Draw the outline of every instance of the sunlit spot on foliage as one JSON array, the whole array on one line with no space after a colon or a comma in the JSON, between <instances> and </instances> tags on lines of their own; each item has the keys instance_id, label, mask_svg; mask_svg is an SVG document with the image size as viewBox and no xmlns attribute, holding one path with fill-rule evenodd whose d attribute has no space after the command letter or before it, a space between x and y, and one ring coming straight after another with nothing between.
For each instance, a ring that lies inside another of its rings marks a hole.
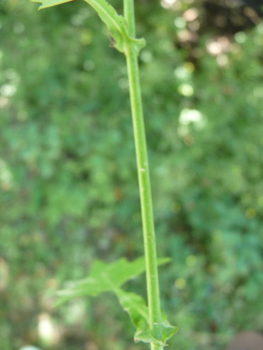
<instances>
[{"instance_id":1,"label":"sunlit spot on foliage","mask_svg":"<svg viewBox=\"0 0 263 350\"><path fill-rule=\"evenodd\" d=\"M193 96L194 92L194 91L193 87L189 84L181 84L178 88L178 92L182 95L188 97Z\"/></svg>"},{"instance_id":2,"label":"sunlit spot on foliage","mask_svg":"<svg viewBox=\"0 0 263 350\"><path fill-rule=\"evenodd\" d=\"M254 41L255 45L258 46L262 46L263 42L263 38L261 34L260 36L256 36L253 41Z\"/></svg>"},{"instance_id":3,"label":"sunlit spot on foliage","mask_svg":"<svg viewBox=\"0 0 263 350\"><path fill-rule=\"evenodd\" d=\"M47 313L43 313L39 315L38 324L38 334L41 341L44 345L49 346L56 344L59 341L60 337L60 333L58 328L54 323L54 322L51 317L52 316Z\"/></svg>"},{"instance_id":4,"label":"sunlit spot on foliage","mask_svg":"<svg viewBox=\"0 0 263 350\"><path fill-rule=\"evenodd\" d=\"M260 20L257 14L257 12L250 7L246 6L244 9L244 14L249 18L250 18L251 21L256 24L257 22L258 24Z\"/></svg>"},{"instance_id":5,"label":"sunlit spot on foliage","mask_svg":"<svg viewBox=\"0 0 263 350\"><path fill-rule=\"evenodd\" d=\"M186 126L192 123L195 125L196 129L201 130L205 127L206 123L205 119L202 113L199 111L195 109L183 109L180 114L179 119L179 123L182 125L186 125Z\"/></svg>"},{"instance_id":6,"label":"sunlit spot on foliage","mask_svg":"<svg viewBox=\"0 0 263 350\"><path fill-rule=\"evenodd\" d=\"M6 97L0 97L0 109L6 107L8 104L9 99Z\"/></svg>"},{"instance_id":7,"label":"sunlit spot on foliage","mask_svg":"<svg viewBox=\"0 0 263 350\"><path fill-rule=\"evenodd\" d=\"M9 97L13 96L16 92L16 90L17 90L15 86L10 84L4 84L6 85L2 85L0 89L0 92L2 96Z\"/></svg>"},{"instance_id":8,"label":"sunlit spot on foliage","mask_svg":"<svg viewBox=\"0 0 263 350\"><path fill-rule=\"evenodd\" d=\"M193 63L191 62L186 62L183 66L183 67L187 72L192 73L195 69L195 67Z\"/></svg>"},{"instance_id":9,"label":"sunlit spot on foliage","mask_svg":"<svg viewBox=\"0 0 263 350\"><path fill-rule=\"evenodd\" d=\"M260 196L258 199L258 205L262 207L263 207L263 196Z\"/></svg>"},{"instance_id":10,"label":"sunlit spot on foliage","mask_svg":"<svg viewBox=\"0 0 263 350\"><path fill-rule=\"evenodd\" d=\"M177 289L182 290L186 287L186 280L182 278L179 278L175 280L175 285Z\"/></svg>"},{"instance_id":11,"label":"sunlit spot on foliage","mask_svg":"<svg viewBox=\"0 0 263 350\"><path fill-rule=\"evenodd\" d=\"M206 47L208 52L212 55L216 56L221 54L227 51L230 47L230 40L225 36L219 38L218 39L207 42Z\"/></svg>"},{"instance_id":12,"label":"sunlit spot on foliage","mask_svg":"<svg viewBox=\"0 0 263 350\"><path fill-rule=\"evenodd\" d=\"M228 65L229 61L227 55L223 54L218 56L217 55L216 60L219 66L224 67L226 67Z\"/></svg>"},{"instance_id":13,"label":"sunlit spot on foliage","mask_svg":"<svg viewBox=\"0 0 263 350\"><path fill-rule=\"evenodd\" d=\"M182 17L177 17L174 22L175 26L180 29L182 29L186 27L186 20Z\"/></svg>"},{"instance_id":14,"label":"sunlit spot on foliage","mask_svg":"<svg viewBox=\"0 0 263 350\"><path fill-rule=\"evenodd\" d=\"M242 32L237 32L239 33L236 33L234 37L236 42L240 44L244 43L246 41L247 37L246 33Z\"/></svg>"},{"instance_id":15,"label":"sunlit spot on foliage","mask_svg":"<svg viewBox=\"0 0 263 350\"><path fill-rule=\"evenodd\" d=\"M190 267L195 266L197 262L197 258L193 255L189 255L188 257L187 255L186 261L186 265Z\"/></svg>"},{"instance_id":16,"label":"sunlit spot on foliage","mask_svg":"<svg viewBox=\"0 0 263 350\"><path fill-rule=\"evenodd\" d=\"M85 24L84 23L89 16L90 18L90 12L89 8L82 7L84 8L80 9L78 13L73 15L72 15L71 19L71 23L76 26L80 26Z\"/></svg>"},{"instance_id":17,"label":"sunlit spot on foliage","mask_svg":"<svg viewBox=\"0 0 263 350\"><path fill-rule=\"evenodd\" d=\"M0 159L0 186L3 190L7 191L11 189L13 185L13 177L11 172L6 162L2 159Z\"/></svg>"},{"instance_id":18,"label":"sunlit spot on foliage","mask_svg":"<svg viewBox=\"0 0 263 350\"><path fill-rule=\"evenodd\" d=\"M213 243L217 244L215 245L220 245L223 241L222 236L222 232L218 230L216 230L215 232L214 230L212 237Z\"/></svg>"},{"instance_id":19,"label":"sunlit spot on foliage","mask_svg":"<svg viewBox=\"0 0 263 350\"><path fill-rule=\"evenodd\" d=\"M86 29L82 31L81 36L81 44L85 46L86 46L90 45L92 41L93 35L92 31Z\"/></svg>"},{"instance_id":20,"label":"sunlit spot on foliage","mask_svg":"<svg viewBox=\"0 0 263 350\"><path fill-rule=\"evenodd\" d=\"M140 56L140 59L144 62L148 62L152 61L153 56L151 52L148 50L143 50Z\"/></svg>"},{"instance_id":21,"label":"sunlit spot on foliage","mask_svg":"<svg viewBox=\"0 0 263 350\"><path fill-rule=\"evenodd\" d=\"M67 308L65 310L65 321L68 323L66 324L71 324L71 325L80 323L85 322L86 312L86 302L85 300L81 298L78 298L71 301L71 302L67 304Z\"/></svg>"},{"instance_id":22,"label":"sunlit spot on foliage","mask_svg":"<svg viewBox=\"0 0 263 350\"><path fill-rule=\"evenodd\" d=\"M188 10L184 12L183 16L186 21L189 22L193 21L198 17L199 13L197 9L195 8L192 8L188 9Z\"/></svg>"},{"instance_id":23,"label":"sunlit spot on foliage","mask_svg":"<svg viewBox=\"0 0 263 350\"><path fill-rule=\"evenodd\" d=\"M256 28L256 30L259 34L263 34L263 23L260 23Z\"/></svg>"},{"instance_id":24,"label":"sunlit spot on foliage","mask_svg":"<svg viewBox=\"0 0 263 350\"><path fill-rule=\"evenodd\" d=\"M9 277L9 267L6 261L2 258L0 258L0 291L2 291L7 288Z\"/></svg>"},{"instance_id":25,"label":"sunlit spot on foliage","mask_svg":"<svg viewBox=\"0 0 263 350\"><path fill-rule=\"evenodd\" d=\"M183 81L188 80L190 75L189 76L189 71L186 70L184 66L183 67L181 66L182 67L178 67L174 70L174 74L176 78L181 80Z\"/></svg>"},{"instance_id":26,"label":"sunlit spot on foliage","mask_svg":"<svg viewBox=\"0 0 263 350\"><path fill-rule=\"evenodd\" d=\"M183 29L179 31L177 35L178 35L179 42L180 41L183 45L183 43L192 42L196 41L197 37L197 34L187 29Z\"/></svg>"},{"instance_id":27,"label":"sunlit spot on foliage","mask_svg":"<svg viewBox=\"0 0 263 350\"><path fill-rule=\"evenodd\" d=\"M194 32L198 31L200 27L200 22L197 20L193 21L188 24L189 29Z\"/></svg>"},{"instance_id":28,"label":"sunlit spot on foliage","mask_svg":"<svg viewBox=\"0 0 263 350\"><path fill-rule=\"evenodd\" d=\"M176 0L161 0L161 6L164 8L168 8L166 9L173 7L173 5L178 1Z\"/></svg>"},{"instance_id":29,"label":"sunlit spot on foliage","mask_svg":"<svg viewBox=\"0 0 263 350\"><path fill-rule=\"evenodd\" d=\"M253 95L258 98L262 98L263 96L263 87L261 86L256 86L253 90Z\"/></svg>"},{"instance_id":30,"label":"sunlit spot on foliage","mask_svg":"<svg viewBox=\"0 0 263 350\"><path fill-rule=\"evenodd\" d=\"M180 126L179 125L178 131L178 135L183 138L185 138L189 133L189 127L184 125Z\"/></svg>"},{"instance_id":31,"label":"sunlit spot on foliage","mask_svg":"<svg viewBox=\"0 0 263 350\"><path fill-rule=\"evenodd\" d=\"M12 97L16 93L20 78L18 74L15 70L11 69L8 69L4 71L2 75L4 77L5 81L5 83L1 86L0 87L0 98L2 94L2 97ZM1 60L1 53L0 55L0 62Z\"/></svg>"},{"instance_id":32,"label":"sunlit spot on foliage","mask_svg":"<svg viewBox=\"0 0 263 350\"><path fill-rule=\"evenodd\" d=\"M242 168L241 170L240 166L234 165L231 170L232 174L236 177L239 177L242 173Z\"/></svg>"},{"instance_id":33,"label":"sunlit spot on foliage","mask_svg":"<svg viewBox=\"0 0 263 350\"><path fill-rule=\"evenodd\" d=\"M88 71L93 71L95 68L95 63L93 61L89 60L88 60L83 63L83 67L86 71L90 72Z\"/></svg>"},{"instance_id":34,"label":"sunlit spot on foliage","mask_svg":"<svg viewBox=\"0 0 263 350\"><path fill-rule=\"evenodd\" d=\"M19 83L20 79L20 77L18 73L13 69L8 69L6 70L5 70L4 74L7 80L11 82L13 83L11 84L17 85Z\"/></svg>"}]
</instances>

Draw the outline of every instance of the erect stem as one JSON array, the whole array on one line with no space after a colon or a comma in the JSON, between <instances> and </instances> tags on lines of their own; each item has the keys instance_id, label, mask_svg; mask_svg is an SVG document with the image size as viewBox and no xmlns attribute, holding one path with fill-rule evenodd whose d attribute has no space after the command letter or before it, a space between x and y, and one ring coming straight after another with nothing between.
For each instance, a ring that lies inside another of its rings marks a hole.
<instances>
[{"instance_id":1,"label":"erect stem","mask_svg":"<svg viewBox=\"0 0 263 350\"><path fill-rule=\"evenodd\" d=\"M124 16L128 24L129 34L131 37L135 37L136 33L135 27L135 23L134 4L134 0L124 0Z\"/></svg>"},{"instance_id":2,"label":"erect stem","mask_svg":"<svg viewBox=\"0 0 263 350\"><path fill-rule=\"evenodd\" d=\"M147 288L150 328L152 332L157 339L161 339L162 335L161 322L161 317L159 289L156 247L152 201L147 150L141 95L138 61L137 53L132 43L126 47L126 55L129 83L131 105L136 153L139 184L141 207L143 227L144 246L146 263L146 270ZM124 0L124 13L129 29L130 36L135 37L134 3L133 0ZM162 346L155 345L151 343L151 350L163 350Z\"/></svg>"}]
</instances>

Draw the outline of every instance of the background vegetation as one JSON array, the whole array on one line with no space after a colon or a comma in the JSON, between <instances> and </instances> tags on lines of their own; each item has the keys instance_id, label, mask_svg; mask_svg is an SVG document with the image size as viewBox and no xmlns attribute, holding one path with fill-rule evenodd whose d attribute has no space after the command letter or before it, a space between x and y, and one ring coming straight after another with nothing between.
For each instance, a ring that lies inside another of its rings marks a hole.
<instances>
[{"instance_id":1,"label":"background vegetation","mask_svg":"<svg viewBox=\"0 0 263 350\"><path fill-rule=\"evenodd\" d=\"M5 0L0 2L0 141L0 218L1 224L0 257L0 322L1 350L17 350L29 343L44 349L85 350L143 350L148 346L132 344L133 330L114 297L109 294L90 300L77 300L53 311L54 292L70 281L85 276L92 261L97 258L110 262L123 255L131 259L143 254L139 202L127 79L124 56L109 47L108 34L95 13L87 4L77 1L36 13L38 5L18 0ZM141 0L136 3L139 35L146 38L147 44L140 57L140 63L152 179L159 256L172 256L172 263L161 268L161 289L164 309L168 312L170 321L180 327L179 333L170 341L171 349L188 350L222 350L232 334L245 329L261 330L263 322L262 275L263 231L262 151L263 143L263 57L262 53L263 27L257 7L226 8L223 3L174 0L151 1ZM139 278L130 283L126 288L144 291L144 280ZM121 0L113 0L113 4L121 11Z\"/></svg>"}]
</instances>

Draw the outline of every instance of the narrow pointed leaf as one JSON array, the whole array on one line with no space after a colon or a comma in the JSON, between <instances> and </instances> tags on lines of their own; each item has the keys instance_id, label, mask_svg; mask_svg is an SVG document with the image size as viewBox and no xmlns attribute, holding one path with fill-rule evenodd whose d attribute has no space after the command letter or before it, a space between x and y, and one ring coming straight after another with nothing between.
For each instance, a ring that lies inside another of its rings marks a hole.
<instances>
[{"instance_id":1,"label":"narrow pointed leaf","mask_svg":"<svg viewBox=\"0 0 263 350\"><path fill-rule=\"evenodd\" d=\"M30 2L41 3L43 4L39 7L39 11L40 9L44 9L50 7L51 7L65 3L70 2L75 0L30 0Z\"/></svg>"}]
</instances>

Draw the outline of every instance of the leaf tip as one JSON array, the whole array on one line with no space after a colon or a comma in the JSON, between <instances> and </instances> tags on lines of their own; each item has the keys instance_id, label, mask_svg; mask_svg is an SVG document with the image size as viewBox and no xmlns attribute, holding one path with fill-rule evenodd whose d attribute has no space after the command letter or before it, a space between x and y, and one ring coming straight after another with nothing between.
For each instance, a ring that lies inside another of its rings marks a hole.
<instances>
[{"instance_id":1,"label":"leaf tip","mask_svg":"<svg viewBox=\"0 0 263 350\"><path fill-rule=\"evenodd\" d=\"M40 10L45 9L51 7L62 4L73 1L75 0L30 0L30 2L40 3L40 7L37 9Z\"/></svg>"},{"instance_id":2,"label":"leaf tip","mask_svg":"<svg viewBox=\"0 0 263 350\"><path fill-rule=\"evenodd\" d=\"M39 4L38 11L42 10L44 7L43 6L43 2L40 0L30 0L30 3L38 3Z\"/></svg>"}]
</instances>

